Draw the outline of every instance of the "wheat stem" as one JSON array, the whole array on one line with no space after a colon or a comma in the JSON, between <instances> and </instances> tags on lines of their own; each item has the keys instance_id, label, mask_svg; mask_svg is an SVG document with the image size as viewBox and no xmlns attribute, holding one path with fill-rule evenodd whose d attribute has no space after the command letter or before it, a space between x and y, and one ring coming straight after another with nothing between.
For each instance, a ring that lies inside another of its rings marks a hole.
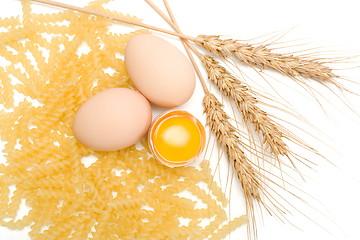
<instances>
[{"instance_id":1,"label":"wheat stem","mask_svg":"<svg viewBox=\"0 0 360 240\"><path fill-rule=\"evenodd\" d=\"M177 33L182 34L182 33L174 17L167 1L165 0L164 1L164 3L166 7L169 14L170 18L167 17L151 0L145 0L146 3L151 7L169 24ZM198 66L190 50L190 48L194 48L193 47L187 40L180 38L184 47L185 51L186 51L193 66L198 76L203 89L205 93L208 93L209 91L204 79Z\"/></svg>"},{"instance_id":2,"label":"wheat stem","mask_svg":"<svg viewBox=\"0 0 360 240\"><path fill-rule=\"evenodd\" d=\"M76 11L89 14L92 15L99 16L107 18L129 24L137 26L156 31L164 33L178 37L184 39L195 41L195 37L187 36L183 34L175 32L153 26L139 22L133 21L122 17L110 15L110 14L103 13L96 11L79 7L54 1L48 0L30 0L32 1L45 4Z\"/></svg>"},{"instance_id":3,"label":"wheat stem","mask_svg":"<svg viewBox=\"0 0 360 240\"><path fill-rule=\"evenodd\" d=\"M179 33L182 33L177 22L175 17L169 5L168 0L163 0L165 6L170 17L171 21L168 21L168 22L174 29L176 31ZM190 49L191 47L191 49L194 53L200 57L202 54L193 46L187 41L187 44Z\"/></svg>"}]
</instances>

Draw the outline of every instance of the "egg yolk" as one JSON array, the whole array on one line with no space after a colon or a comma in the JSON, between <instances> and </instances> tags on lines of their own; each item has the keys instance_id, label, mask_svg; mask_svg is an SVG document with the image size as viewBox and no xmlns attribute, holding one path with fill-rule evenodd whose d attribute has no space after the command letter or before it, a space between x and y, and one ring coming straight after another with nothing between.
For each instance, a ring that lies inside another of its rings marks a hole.
<instances>
[{"instance_id":1,"label":"egg yolk","mask_svg":"<svg viewBox=\"0 0 360 240\"><path fill-rule=\"evenodd\" d=\"M197 155L200 149L201 145L201 135L199 130L195 123L191 119L184 117L173 117L163 121L158 127L153 137L154 145L158 152L162 157L168 161L175 162L184 162L192 158Z\"/></svg>"}]
</instances>

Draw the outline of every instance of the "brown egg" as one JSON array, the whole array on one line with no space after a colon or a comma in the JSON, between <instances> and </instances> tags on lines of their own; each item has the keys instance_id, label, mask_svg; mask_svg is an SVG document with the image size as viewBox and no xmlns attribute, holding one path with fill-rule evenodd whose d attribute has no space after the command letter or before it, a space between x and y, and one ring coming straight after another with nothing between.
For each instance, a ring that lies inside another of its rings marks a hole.
<instances>
[{"instance_id":1,"label":"brown egg","mask_svg":"<svg viewBox=\"0 0 360 240\"><path fill-rule=\"evenodd\" d=\"M136 143L147 131L151 123L152 114L149 102L139 92L125 88L112 88L101 92L92 97L80 107L75 116L73 124L73 132L78 141L89 148L100 151L113 151L122 149L130 146Z\"/></svg>"},{"instance_id":2,"label":"brown egg","mask_svg":"<svg viewBox=\"0 0 360 240\"><path fill-rule=\"evenodd\" d=\"M139 91L151 102L160 106L167 107L175 107L183 104L191 98L195 87L195 75L193 67L185 55L177 48L168 42L156 36L148 34L144 34L133 37L128 43L125 52L125 61L127 70L132 81Z\"/></svg>"}]
</instances>

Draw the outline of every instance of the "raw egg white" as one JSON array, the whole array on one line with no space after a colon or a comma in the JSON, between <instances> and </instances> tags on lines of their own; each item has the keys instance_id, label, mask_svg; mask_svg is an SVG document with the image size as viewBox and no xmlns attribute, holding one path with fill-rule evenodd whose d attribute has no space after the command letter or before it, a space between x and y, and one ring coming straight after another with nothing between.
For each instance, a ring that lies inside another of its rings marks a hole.
<instances>
[{"instance_id":1,"label":"raw egg white","mask_svg":"<svg viewBox=\"0 0 360 240\"><path fill-rule=\"evenodd\" d=\"M73 132L78 141L89 148L99 151L113 151L122 149L130 146L136 143L147 131L151 123L152 115L150 104L139 92L126 88L112 88L101 92L92 97L80 107L75 116L73 124Z\"/></svg>"},{"instance_id":2,"label":"raw egg white","mask_svg":"<svg viewBox=\"0 0 360 240\"><path fill-rule=\"evenodd\" d=\"M132 81L139 91L151 102L160 106L167 107L175 107L183 104L190 99L194 91L195 85L195 75L193 67L185 55L174 46L161 38L148 34L134 36L128 43L125 52L125 61L127 70Z\"/></svg>"}]
</instances>

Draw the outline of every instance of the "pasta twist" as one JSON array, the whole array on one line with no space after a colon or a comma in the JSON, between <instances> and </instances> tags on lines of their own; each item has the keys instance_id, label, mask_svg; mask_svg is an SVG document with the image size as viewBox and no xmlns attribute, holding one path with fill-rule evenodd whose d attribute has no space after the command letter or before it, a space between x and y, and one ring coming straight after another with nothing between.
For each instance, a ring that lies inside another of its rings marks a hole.
<instances>
[{"instance_id":1,"label":"pasta twist","mask_svg":"<svg viewBox=\"0 0 360 240\"><path fill-rule=\"evenodd\" d=\"M41 240L54 239L155 239L218 239L243 223L240 218L229 222L225 209L228 200L222 190L213 179L208 161L203 161L199 167L187 167L172 169L160 164L151 156L145 139L141 140L144 148L139 149L135 146L112 152L97 152L82 145L74 138L71 127L75 112L86 100L100 91L115 87L135 88L126 72L125 62L122 58L127 43L133 36L150 33L144 29L126 33L109 32L110 20L67 11L51 14L38 14L31 12L30 0L22 0L22 17L7 18L0 21L0 26L8 30L0 34L0 52L6 63L0 67L0 103L6 108L0 111L0 130L1 140L5 142L3 152L6 163L0 165L0 224L12 229L21 229L30 225L29 235L31 239ZM129 18L138 21L136 17L108 10L104 6L111 0L95 0L90 3L87 8ZM24 201L29 210L24 216L20 217L18 211ZM97 160L90 165L86 163L86 157L91 155ZM209 219L209 224L203 228L199 224L205 219ZM182 219L189 219L188 224L180 225ZM15 99L18 94L23 94L24 99ZM197 207L200 202L206 207ZM110 69L114 71L110 74L106 71ZM10 198L11 190L16 189ZM82 51L85 44L87 51Z\"/></svg>"}]
</instances>

